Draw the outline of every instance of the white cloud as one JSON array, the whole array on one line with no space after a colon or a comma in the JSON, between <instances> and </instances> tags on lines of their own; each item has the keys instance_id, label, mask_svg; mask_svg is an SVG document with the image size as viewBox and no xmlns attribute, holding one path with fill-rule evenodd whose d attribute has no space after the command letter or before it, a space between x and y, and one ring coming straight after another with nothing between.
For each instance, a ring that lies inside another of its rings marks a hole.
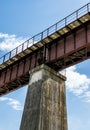
<instances>
[{"instance_id":1,"label":"white cloud","mask_svg":"<svg viewBox=\"0 0 90 130\"><path fill-rule=\"evenodd\" d=\"M15 36L17 35L12 35L1 33L0 34L0 50L4 51L8 51L11 50L21 44L25 41L26 41L27 38L19 37Z\"/></svg>"},{"instance_id":2,"label":"white cloud","mask_svg":"<svg viewBox=\"0 0 90 130\"><path fill-rule=\"evenodd\" d=\"M81 74L76 71L76 66L71 66L73 67L68 68L66 72L66 74L67 80L66 85L69 90L77 95L79 95L84 94L82 93L88 90L86 89L88 89L90 84L90 80L85 74Z\"/></svg>"},{"instance_id":3,"label":"white cloud","mask_svg":"<svg viewBox=\"0 0 90 130\"><path fill-rule=\"evenodd\" d=\"M0 97L0 101L5 101L9 99L6 97Z\"/></svg>"},{"instance_id":4,"label":"white cloud","mask_svg":"<svg viewBox=\"0 0 90 130\"><path fill-rule=\"evenodd\" d=\"M84 93L85 94L80 97L82 97L84 102L90 103L90 91L88 91Z\"/></svg>"},{"instance_id":5,"label":"white cloud","mask_svg":"<svg viewBox=\"0 0 90 130\"><path fill-rule=\"evenodd\" d=\"M79 74L81 73L77 72L77 70L76 66L73 66L67 69L66 70L66 75L67 79L66 84L67 89L74 94L79 97L83 99L82 100L86 102L90 102L90 78L86 77L88 76L84 74Z\"/></svg>"},{"instance_id":6,"label":"white cloud","mask_svg":"<svg viewBox=\"0 0 90 130\"><path fill-rule=\"evenodd\" d=\"M6 101L9 106L10 106L15 110L23 110L23 107L19 101L15 99L6 97L0 97L0 101Z\"/></svg>"}]
</instances>

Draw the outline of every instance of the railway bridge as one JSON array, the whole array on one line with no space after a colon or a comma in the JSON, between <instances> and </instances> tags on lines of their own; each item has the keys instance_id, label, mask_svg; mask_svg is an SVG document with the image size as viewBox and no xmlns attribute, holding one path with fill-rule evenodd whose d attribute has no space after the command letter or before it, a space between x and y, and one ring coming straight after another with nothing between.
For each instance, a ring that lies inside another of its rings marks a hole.
<instances>
[{"instance_id":1,"label":"railway bridge","mask_svg":"<svg viewBox=\"0 0 90 130\"><path fill-rule=\"evenodd\" d=\"M90 3L88 3L88 4L79 9L63 19L53 25L42 32L36 35L29 39L19 46L9 52L0 58L0 96L4 95L13 91L28 84L29 82L30 86L33 82L32 75L31 77L30 84L29 81L30 74L31 74L38 70L40 65L42 70L42 63L46 66L44 70L48 70L49 69L51 73L52 69L56 72L52 72L63 80L65 81L65 77L61 76L55 73L57 72L75 64L76 64L90 58ZM39 128L39 127L35 129L31 123L32 128L31 130L45 130ZM21 130L28 130L30 130L29 129L24 126L24 129L23 128L21 124ZM38 81L40 77L35 74L34 73L34 78L38 79ZM67 128L63 125L61 130L66 130ZM63 114L62 115L65 119L66 117L67 116ZM46 130L49 130L46 126L45 129ZM42 72L37 73L42 75ZM54 130L54 124L53 127L51 130ZM64 88L63 93L65 93L65 89ZM56 130L60 130L57 128L55 127ZM66 108L66 105L62 107L64 108L65 107ZM52 68L50 70L48 67ZM25 121L24 118L22 122ZM47 119L44 116L45 120ZM64 98L64 102L65 104L65 100ZM50 128L52 128L52 124ZM66 110L65 109L65 113L66 113Z\"/></svg>"}]
</instances>

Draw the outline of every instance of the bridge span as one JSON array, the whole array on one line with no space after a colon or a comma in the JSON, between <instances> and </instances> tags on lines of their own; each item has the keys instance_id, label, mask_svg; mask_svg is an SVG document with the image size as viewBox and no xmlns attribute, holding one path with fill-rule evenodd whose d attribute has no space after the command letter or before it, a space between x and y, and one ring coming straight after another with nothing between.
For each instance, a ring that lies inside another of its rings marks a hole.
<instances>
[{"instance_id":1,"label":"bridge span","mask_svg":"<svg viewBox=\"0 0 90 130\"><path fill-rule=\"evenodd\" d=\"M57 71L61 70L68 67L83 61L89 58L90 58L90 3L88 3L88 4L79 9L55 24L50 27L42 32L34 36L26 41L21 45L17 47L0 58L0 96L4 95L21 87L28 84L29 80L29 70L30 70L43 63L47 65Z\"/></svg>"}]
</instances>

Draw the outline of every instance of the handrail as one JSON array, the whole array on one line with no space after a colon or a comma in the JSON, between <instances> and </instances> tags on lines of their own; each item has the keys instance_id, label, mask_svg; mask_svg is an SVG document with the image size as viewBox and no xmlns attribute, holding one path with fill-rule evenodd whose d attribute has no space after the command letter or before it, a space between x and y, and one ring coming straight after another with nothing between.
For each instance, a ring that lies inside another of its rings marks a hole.
<instances>
[{"instance_id":1,"label":"handrail","mask_svg":"<svg viewBox=\"0 0 90 130\"><path fill-rule=\"evenodd\" d=\"M28 48L38 42L50 35L54 33L60 29L64 27L74 21L81 17L87 13L89 13L90 11L90 3L89 3L85 5L76 11L72 13L63 19L53 25L46 29L42 32L34 36L27 40L23 43L15 48L9 52L5 54L5 55L0 58L0 64L2 64L12 58L16 55Z\"/></svg>"}]
</instances>

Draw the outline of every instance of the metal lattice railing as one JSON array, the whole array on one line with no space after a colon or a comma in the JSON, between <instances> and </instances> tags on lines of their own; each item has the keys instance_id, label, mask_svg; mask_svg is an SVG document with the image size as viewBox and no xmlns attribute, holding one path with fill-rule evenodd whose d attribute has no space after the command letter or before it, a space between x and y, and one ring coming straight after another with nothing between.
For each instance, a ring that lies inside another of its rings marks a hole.
<instances>
[{"instance_id":1,"label":"metal lattice railing","mask_svg":"<svg viewBox=\"0 0 90 130\"><path fill-rule=\"evenodd\" d=\"M35 44L43 39L59 30L67 25L81 17L86 14L90 12L90 3L88 3L88 4L84 6L78 10L69 15L60 21L48 28L42 32L34 36L26 41L25 42L14 49L7 53L3 56L0 58L0 64L2 64L7 61L11 58L13 58L13 57L26 49Z\"/></svg>"}]
</instances>

